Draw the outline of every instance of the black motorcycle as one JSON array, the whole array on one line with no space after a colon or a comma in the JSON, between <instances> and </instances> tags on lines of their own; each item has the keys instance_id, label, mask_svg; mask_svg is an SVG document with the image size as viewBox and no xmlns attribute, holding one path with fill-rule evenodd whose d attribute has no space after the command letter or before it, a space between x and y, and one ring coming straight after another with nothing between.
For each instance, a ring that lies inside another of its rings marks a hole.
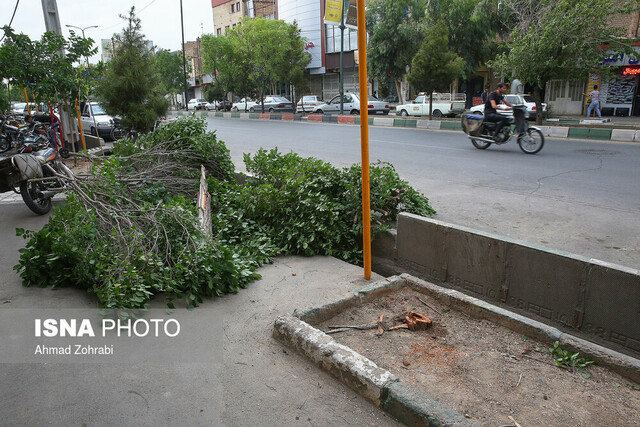
<instances>
[{"instance_id":1,"label":"black motorcycle","mask_svg":"<svg viewBox=\"0 0 640 427\"><path fill-rule=\"evenodd\" d=\"M528 154L536 154L543 148L545 140L541 130L534 126L529 126L527 118L526 106L522 105L513 105L513 118L510 118L509 123L504 125L499 133L495 134L496 127L497 123L484 121L484 117L480 115L468 114L464 114L462 120L462 126L463 130L468 136L474 146L478 149L485 149L493 144L500 145L509 142L513 135L517 135L517 141L522 151ZM512 130L512 124L515 124L515 134Z\"/></svg>"}]
</instances>

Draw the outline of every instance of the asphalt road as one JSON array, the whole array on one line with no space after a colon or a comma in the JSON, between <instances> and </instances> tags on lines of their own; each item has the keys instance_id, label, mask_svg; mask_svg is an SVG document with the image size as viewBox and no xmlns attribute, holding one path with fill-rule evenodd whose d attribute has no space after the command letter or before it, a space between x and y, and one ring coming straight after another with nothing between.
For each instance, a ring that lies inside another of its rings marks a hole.
<instances>
[{"instance_id":1,"label":"asphalt road","mask_svg":"<svg viewBox=\"0 0 640 427\"><path fill-rule=\"evenodd\" d=\"M484 150L476 150L462 132L370 127L370 162L379 160L392 163L403 178L430 198L440 220L510 237L573 253L640 269L640 144L558 139L547 139L544 149L536 155L525 155L514 141ZM237 169L244 170L243 153L254 153L257 149L278 147L283 152L294 151L303 156L311 156L330 162L339 168L360 162L360 126L273 121L208 118L209 126L228 146Z\"/></svg>"}]
</instances>

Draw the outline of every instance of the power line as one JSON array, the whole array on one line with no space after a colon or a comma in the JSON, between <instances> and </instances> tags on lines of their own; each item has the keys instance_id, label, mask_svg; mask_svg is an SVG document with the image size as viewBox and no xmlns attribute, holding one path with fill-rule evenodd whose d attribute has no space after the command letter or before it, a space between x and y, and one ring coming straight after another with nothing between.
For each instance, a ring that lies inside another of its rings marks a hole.
<instances>
[{"instance_id":1,"label":"power line","mask_svg":"<svg viewBox=\"0 0 640 427\"><path fill-rule=\"evenodd\" d=\"M11 27L12 23L16 13L20 0L17 0L16 3L11 20L10 19L9 27ZM5 37L5 35L3 35L4 36L0 39L0 43Z\"/></svg>"}]
</instances>

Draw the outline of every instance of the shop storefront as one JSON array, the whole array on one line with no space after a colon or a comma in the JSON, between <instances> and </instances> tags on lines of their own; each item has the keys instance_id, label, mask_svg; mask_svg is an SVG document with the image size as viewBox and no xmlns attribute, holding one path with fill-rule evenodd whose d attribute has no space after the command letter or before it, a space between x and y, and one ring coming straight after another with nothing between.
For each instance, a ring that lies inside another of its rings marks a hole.
<instances>
[{"instance_id":1,"label":"shop storefront","mask_svg":"<svg viewBox=\"0 0 640 427\"><path fill-rule=\"evenodd\" d=\"M623 116L640 115L640 107L639 103L640 87L639 83L640 75L640 60L635 58L640 58L640 53L636 55L618 54L612 55L604 60L604 65L611 67L615 74L613 78L605 80L594 76L589 80L588 91L592 90L594 84L600 83L600 108L603 116ZM584 107L588 106L588 102L586 102Z\"/></svg>"}]
</instances>

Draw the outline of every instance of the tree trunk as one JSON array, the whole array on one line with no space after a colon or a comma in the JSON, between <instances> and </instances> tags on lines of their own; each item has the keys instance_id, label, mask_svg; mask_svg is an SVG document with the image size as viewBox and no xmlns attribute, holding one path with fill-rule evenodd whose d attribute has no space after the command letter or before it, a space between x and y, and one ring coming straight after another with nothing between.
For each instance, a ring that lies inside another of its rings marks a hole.
<instances>
[{"instance_id":1,"label":"tree trunk","mask_svg":"<svg viewBox=\"0 0 640 427\"><path fill-rule=\"evenodd\" d=\"M201 164L201 174L198 198L197 205L199 222L208 239L213 239L212 229L211 208L211 197L208 191L208 185L206 181L206 168Z\"/></svg>"},{"instance_id":2,"label":"tree trunk","mask_svg":"<svg viewBox=\"0 0 640 427\"><path fill-rule=\"evenodd\" d=\"M540 87L536 84L534 87L534 94L533 94L536 106L536 124L541 126L543 117L542 102L541 96L542 96Z\"/></svg>"},{"instance_id":3,"label":"tree trunk","mask_svg":"<svg viewBox=\"0 0 640 427\"><path fill-rule=\"evenodd\" d=\"M405 103L404 97L402 92L401 81L399 80L394 80L395 82L397 92L399 101L400 106L401 105Z\"/></svg>"}]
</instances>

